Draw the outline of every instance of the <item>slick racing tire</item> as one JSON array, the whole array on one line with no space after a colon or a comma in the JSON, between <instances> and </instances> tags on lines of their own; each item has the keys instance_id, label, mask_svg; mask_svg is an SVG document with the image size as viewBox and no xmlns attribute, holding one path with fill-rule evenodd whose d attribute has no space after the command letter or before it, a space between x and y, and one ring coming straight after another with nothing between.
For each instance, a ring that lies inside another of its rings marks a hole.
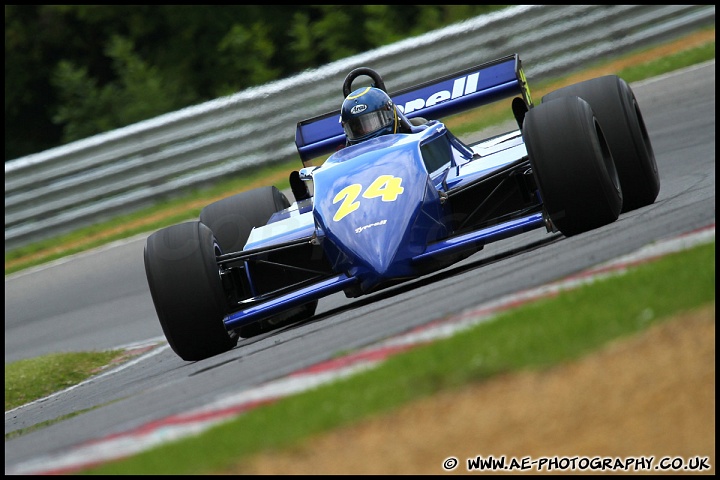
<instances>
[{"instance_id":1,"label":"slick racing tire","mask_svg":"<svg viewBox=\"0 0 720 480\"><path fill-rule=\"evenodd\" d=\"M572 236L611 223L617 219L622 206L622 193L617 171L602 129L589 104L578 97L563 97L541 104L529 110L524 119L522 132L535 179L546 211L555 227L566 236Z\"/></svg>"},{"instance_id":2,"label":"slick racing tire","mask_svg":"<svg viewBox=\"0 0 720 480\"><path fill-rule=\"evenodd\" d=\"M243 250L251 231L255 227L264 226L273 214L290 206L286 196L274 186L267 186L240 193L208 205L200 212L200 221L212 230L223 253L228 253ZM275 329L281 326L307 319L313 316L316 310L318 301L316 300L274 316L239 328L238 332L241 337L248 338ZM251 296L250 292L246 292L243 296Z\"/></svg>"},{"instance_id":3,"label":"slick racing tire","mask_svg":"<svg viewBox=\"0 0 720 480\"><path fill-rule=\"evenodd\" d=\"M232 349L237 344L237 336L230 335L224 326L223 318L227 312L227 303L221 282L216 256L219 252L211 230L202 223L195 221L171 226L160 230L148 237L144 251L146 275L153 301L162 329L171 347L185 361L201 360Z\"/></svg>"},{"instance_id":4,"label":"slick racing tire","mask_svg":"<svg viewBox=\"0 0 720 480\"><path fill-rule=\"evenodd\" d=\"M622 213L655 203L660 187L660 181L654 153L641 112L633 91L625 81L614 75L608 75L571 85L545 95L542 103L565 96L576 96L582 98L589 103L599 122L610 148L618 173L623 195Z\"/></svg>"},{"instance_id":5,"label":"slick racing tire","mask_svg":"<svg viewBox=\"0 0 720 480\"><path fill-rule=\"evenodd\" d=\"M208 205L202 209L199 217L200 221L211 229L224 254L242 250L246 243L251 231L255 227L264 226L273 214L290 206L286 196L274 186L267 186L239 193Z\"/></svg>"}]
</instances>

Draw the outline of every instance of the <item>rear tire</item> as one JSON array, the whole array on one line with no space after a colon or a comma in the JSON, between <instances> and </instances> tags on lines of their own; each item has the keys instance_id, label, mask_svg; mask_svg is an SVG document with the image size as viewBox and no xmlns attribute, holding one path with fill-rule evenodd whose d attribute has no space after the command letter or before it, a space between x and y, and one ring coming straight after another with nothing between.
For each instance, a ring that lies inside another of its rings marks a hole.
<instances>
[{"instance_id":1,"label":"rear tire","mask_svg":"<svg viewBox=\"0 0 720 480\"><path fill-rule=\"evenodd\" d=\"M543 103L565 96L576 96L582 98L589 103L599 122L610 148L618 173L623 195L622 213L655 203L660 187L660 181L654 153L641 112L633 91L625 81L614 75L608 75L571 85L545 95L542 99Z\"/></svg>"},{"instance_id":2,"label":"rear tire","mask_svg":"<svg viewBox=\"0 0 720 480\"><path fill-rule=\"evenodd\" d=\"M562 97L550 102L539 105L529 110L524 119L522 132L529 158L545 209L554 225L566 236L572 236L611 223L617 219L622 206L622 193L617 172L602 130L588 103L577 97Z\"/></svg>"},{"instance_id":3,"label":"rear tire","mask_svg":"<svg viewBox=\"0 0 720 480\"><path fill-rule=\"evenodd\" d=\"M274 186L267 186L239 193L208 205L202 209L199 220L211 229L224 253L236 252L243 249L252 229L256 227L264 226L273 214L290 206L286 196Z\"/></svg>"},{"instance_id":4,"label":"rear tire","mask_svg":"<svg viewBox=\"0 0 720 480\"><path fill-rule=\"evenodd\" d=\"M148 237L144 251L144 260L147 280L158 317L164 333L172 349L185 361L195 361L204 359L232 349L237 344L237 336L231 336L224 326L223 319L227 312L227 303L221 282L216 256L219 252L211 230L202 223L196 221L179 224L162 229Z\"/></svg>"},{"instance_id":5,"label":"rear tire","mask_svg":"<svg viewBox=\"0 0 720 480\"><path fill-rule=\"evenodd\" d=\"M242 251L253 228L266 225L273 214L291 206L286 196L274 186L266 186L239 193L208 205L201 210L200 221L212 230L223 253ZM313 316L319 302L315 300L299 307L293 308L287 312L240 327L237 332L244 338L248 338L269 331L273 330L285 325L307 319ZM245 292L244 297L251 297L251 292Z\"/></svg>"}]
</instances>

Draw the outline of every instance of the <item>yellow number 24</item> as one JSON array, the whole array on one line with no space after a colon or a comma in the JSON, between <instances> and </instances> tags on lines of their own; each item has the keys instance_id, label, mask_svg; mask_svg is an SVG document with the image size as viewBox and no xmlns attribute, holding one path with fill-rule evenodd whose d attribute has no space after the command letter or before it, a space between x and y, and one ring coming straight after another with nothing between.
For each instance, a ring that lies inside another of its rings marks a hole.
<instances>
[{"instance_id":1,"label":"yellow number 24","mask_svg":"<svg viewBox=\"0 0 720 480\"><path fill-rule=\"evenodd\" d=\"M403 193L404 189L401 185L403 179L390 175L380 175L366 188L361 197L369 199L379 197L385 202L395 201L399 195ZM332 219L338 221L359 208L360 202L356 200L362 191L362 185L358 184L351 184L337 193L333 200L333 204L343 201Z\"/></svg>"}]
</instances>

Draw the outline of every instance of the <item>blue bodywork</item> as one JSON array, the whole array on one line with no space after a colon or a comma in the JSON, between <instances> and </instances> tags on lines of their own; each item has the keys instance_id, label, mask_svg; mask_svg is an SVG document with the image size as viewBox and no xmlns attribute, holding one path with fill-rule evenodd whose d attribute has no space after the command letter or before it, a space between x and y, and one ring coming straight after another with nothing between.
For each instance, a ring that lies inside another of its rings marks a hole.
<instances>
[{"instance_id":1,"label":"blue bodywork","mask_svg":"<svg viewBox=\"0 0 720 480\"><path fill-rule=\"evenodd\" d=\"M445 213L440 201L440 195L426 169L420 151L422 141L437 134L436 128L417 134L384 136L361 144L356 148L347 148L333 155L313 174L316 192L314 214L315 222L329 244L326 249L333 268L357 279L369 289L370 284L392 278L418 275L411 258L424 252L427 245L448 236L449 232ZM379 179L379 196L367 198L370 186ZM344 207L354 209L341 218L337 218ZM339 196L335 192L348 192Z\"/></svg>"},{"instance_id":2,"label":"blue bodywork","mask_svg":"<svg viewBox=\"0 0 720 480\"><path fill-rule=\"evenodd\" d=\"M537 189L527 181L527 154L519 131L468 146L454 136L438 118L514 95L520 95L527 105L532 103L517 56L513 55L391 95L395 103L406 111L406 117L422 116L432 121L407 133L383 136L345 148L337 111L298 123L296 143L303 162L334 151L324 162L306 175L314 190L312 198L293 203L290 207L273 215L266 226L254 229L243 251L232 258L245 261L248 280L252 287L253 259L277 247L290 249L313 246L313 256L322 256L324 270L293 287L265 293L240 301L237 309L224 318L225 327L231 330L343 290L349 296L358 296L447 266L483 248L485 244L546 226Z\"/></svg>"}]
</instances>

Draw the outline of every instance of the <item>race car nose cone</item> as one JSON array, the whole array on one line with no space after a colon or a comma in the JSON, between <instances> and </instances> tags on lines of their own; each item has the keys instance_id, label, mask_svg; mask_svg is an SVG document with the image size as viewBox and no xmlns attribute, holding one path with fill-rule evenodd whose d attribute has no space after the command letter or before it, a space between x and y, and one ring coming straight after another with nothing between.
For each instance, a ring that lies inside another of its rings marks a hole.
<instances>
[{"instance_id":1,"label":"race car nose cone","mask_svg":"<svg viewBox=\"0 0 720 480\"><path fill-rule=\"evenodd\" d=\"M427 244L445 234L445 225L439 220L442 216L438 192L430 183L427 171L413 149L397 147L378 156L362 155L334 166L314 177L320 192L329 192L323 196L316 195L314 210L315 221L322 229L328 242L325 248L336 269L358 277L365 286L416 274L411 258L424 252Z\"/></svg>"},{"instance_id":2,"label":"race car nose cone","mask_svg":"<svg viewBox=\"0 0 720 480\"><path fill-rule=\"evenodd\" d=\"M383 219L355 228L355 240L352 244L352 253L358 264L362 264L374 274L380 277L385 277L399 275L404 268L401 264L403 252L412 246L402 241L405 237L402 224L391 219Z\"/></svg>"}]
</instances>

